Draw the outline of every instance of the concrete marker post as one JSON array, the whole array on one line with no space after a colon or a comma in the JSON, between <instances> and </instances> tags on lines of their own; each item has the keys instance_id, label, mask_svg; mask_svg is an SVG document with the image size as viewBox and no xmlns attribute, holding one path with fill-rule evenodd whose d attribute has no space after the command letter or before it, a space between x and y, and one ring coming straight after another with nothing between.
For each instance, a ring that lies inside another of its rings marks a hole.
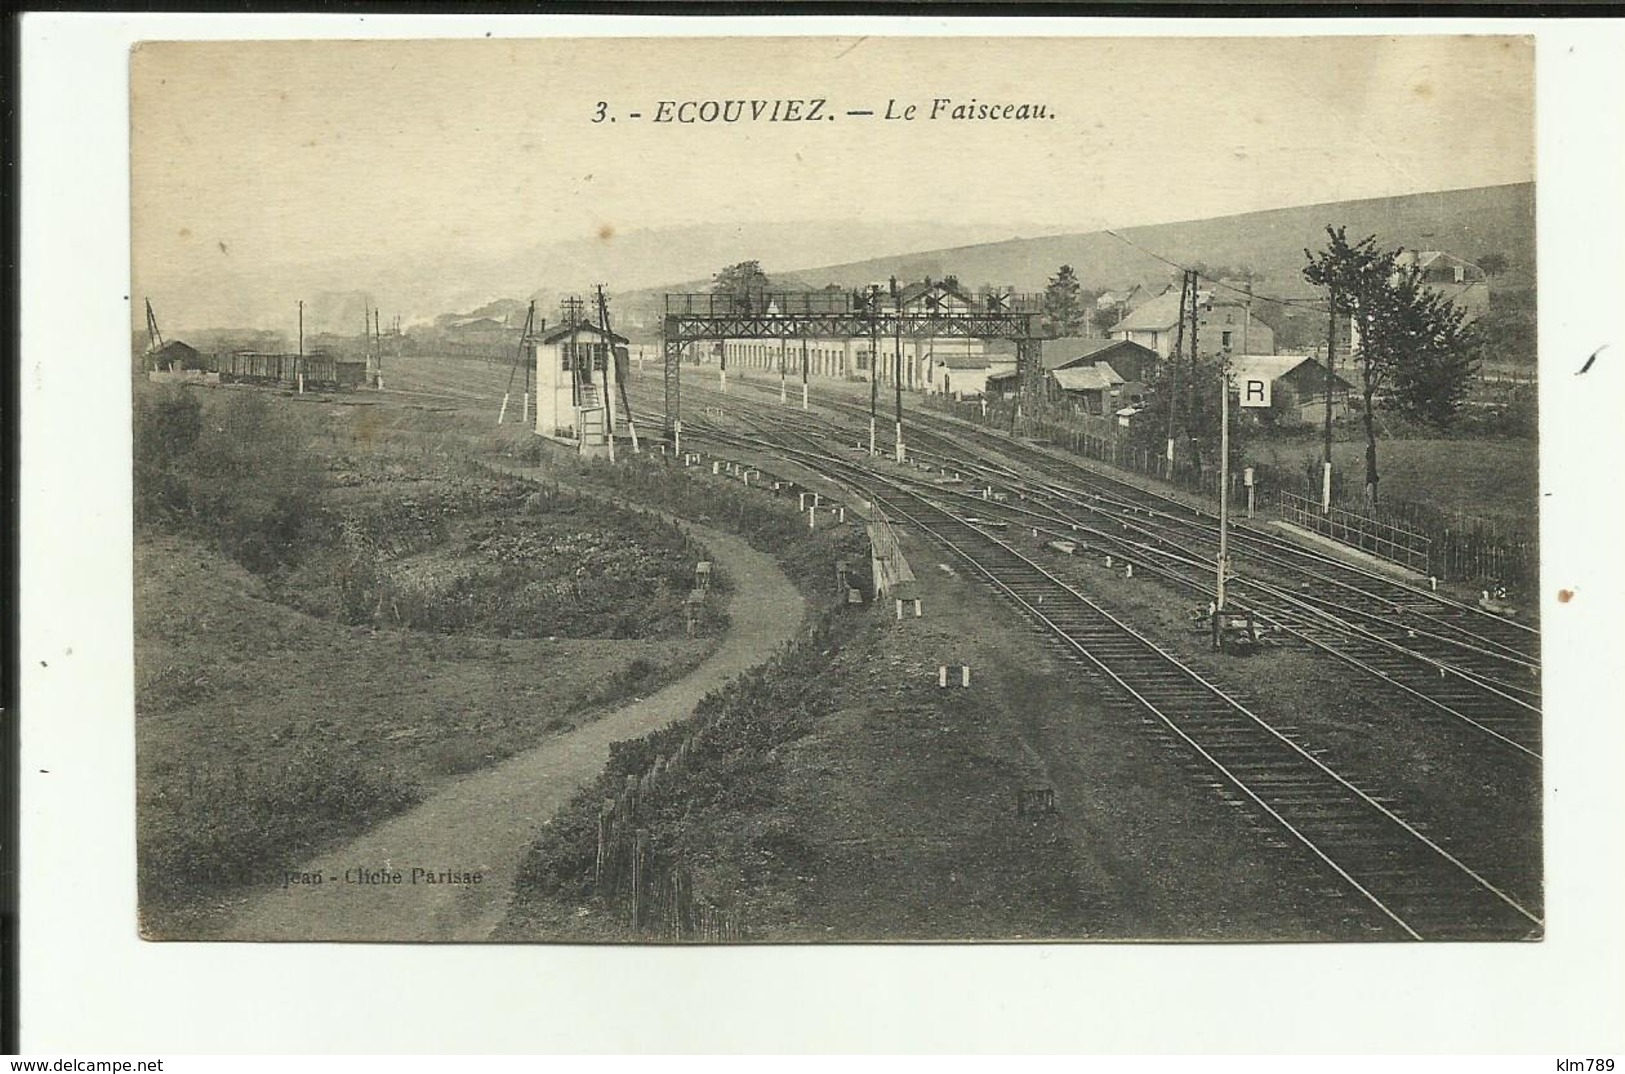
<instances>
[{"instance_id":1,"label":"concrete marker post","mask_svg":"<svg viewBox=\"0 0 1625 1074\"><path fill-rule=\"evenodd\" d=\"M971 667L968 665L963 665L961 669L961 688L968 688L971 684Z\"/></svg>"}]
</instances>

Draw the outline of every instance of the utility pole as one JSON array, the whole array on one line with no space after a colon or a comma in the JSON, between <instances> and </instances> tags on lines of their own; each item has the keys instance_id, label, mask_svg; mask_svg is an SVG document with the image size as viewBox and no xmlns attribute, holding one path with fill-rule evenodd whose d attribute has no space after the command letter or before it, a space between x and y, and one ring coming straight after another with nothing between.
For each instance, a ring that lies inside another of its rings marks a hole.
<instances>
[{"instance_id":1,"label":"utility pole","mask_svg":"<svg viewBox=\"0 0 1625 1074\"><path fill-rule=\"evenodd\" d=\"M1192 459L1196 473L1200 475L1200 446L1194 431L1199 427L1200 403L1198 365L1199 358L1198 329L1200 300L1198 286L1198 275L1195 270L1188 270L1191 297L1190 308L1190 350L1191 356L1190 379L1191 406L1190 419L1190 435Z\"/></svg>"},{"instance_id":2,"label":"utility pole","mask_svg":"<svg viewBox=\"0 0 1625 1074\"><path fill-rule=\"evenodd\" d=\"M298 310L298 355L302 357L304 352L303 341L303 301L299 300L297 304Z\"/></svg>"},{"instance_id":3,"label":"utility pole","mask_svg":"<svg viewBox=\"0 0 1625 1074\"><path fill-rule=\"evenodd\" d=\"M1322 480L1322 514L1329 514L1331 486L1333 439L1333 400L1335 385L1335 355L1337 338L1338 304L1338 294L1334 281L1329 288L1330 308L1328 327L1326 394L1324 412L1324 434Z\"/></svg>"},{"instance_id":4,"label":"utility pole","mask_svg":"<svg viewBox=\"0 0 1625 1074\"><path fill-rule=\"evenodd\" d=\"M903 307L900 288L894 275L891 282L895 310L894 323L894 381L896 437L896 462L903 463L905 456L903 433L902 388L903 367L902 344L902 325Z\"/></svg>"},{"instance_id":5,"label":"utility pole","mask_svg":"<svg viewBox=\"0 0 1625 1074\"><path fill-rule=\"evenodd\" d=\"M1181 365L1184 359L1184 348L1187 300L1189 279L1188 274L1182 271L1181 290L1176 332L1176 341L1168 366L1169 373L1166 458L1167 478L1172 481L1176 454L1175 449L1177 425L1176 416L1181 390L1179 382Z\"/></svg>"},{"instance_id":6,"label":"utility pole","mask_svg":"<svg viewBox=\"0 0 1625 1074\"><path fill-rule=\"evenodd\" d=\"M783 406L787 401L786 376L786 339L781 335L779 343L778 367L780 382L779 402Z\"/></svg>"},{"instance_id":7,"label":"utility pole","mask_svg":"<svg viewBox=\"0 0 1625 1074\"><path fill-rule=\"evenodd\" d=\"M1225 610L1229 515L1229 400L1230 391L1228 365L1229 349L1222 349L1220 353L1221 436L1220 441L1220 480L1219 485L1220 507L1219 540L1216 586L1216 616L1220 617L1215 629L1215 646L1221 649L1223 636L1222 617Z\"/></svg>"},{"instance_id":8,"label":"utility pole","mask_svg":"<svg viewBox=\"0 0 1625 1074\"><path fill-rule=\"evenodd\" d=\"M606 379L612 370L617 392L620 396L634 455L641 453L626 384L618 364L603 285L597 286L597 300L599 311L600 327L605 340L607 352ZM613 401L607 401L607 408L613 410ZM610 455L613 461L613 443Z\"/></svg>"},{"instance_id":9,"label":"utility pole","mask_svg":"<svg viewBox=\"0 0 1625 1074\"><path fill-rule=\"evenodd\" d=\"M801 370L802 392L802 411L808 410L808 342L806 336L801 337Z\"/></svg>"},{"instance_id":10,"label":"utility pole","mask_svg":"<svg viewBox=\"0 0 1625 1074\"><path fill-rule=\"evenodd\" d=\"M878 347L879 335L879 287L871 284L868 294L868 307L871 343L869 367L871 387L869 431L869 453L872 458L876 452L877 415L880 356Z\"/></svg>"}]
</instances>

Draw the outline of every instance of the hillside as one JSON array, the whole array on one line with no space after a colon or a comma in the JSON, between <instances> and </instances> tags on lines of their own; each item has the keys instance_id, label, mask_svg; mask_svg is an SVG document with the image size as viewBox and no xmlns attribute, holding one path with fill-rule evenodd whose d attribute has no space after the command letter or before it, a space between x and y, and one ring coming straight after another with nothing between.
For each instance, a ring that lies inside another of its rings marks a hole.
<instances>
[{"instance_id":1,"label":"hillside","mask_svg":"<svg viewBox=\"0 0 1625 1074\"><path fill-rule=\"evenodd\" d=\"M1157 283L1176 278L1176 271L1153 253L1176 263L1251 267L1259 294L1291 298L1312 293L1300 277L1304 249L1322 246L1327 224L1346 226L1352 238L1375 233L1384 245L1447 250L1471 259L1493 251L1506 255L1509 271L1497 281L1498 290L1533 287L1535 256L1535 190L1529 183L1286 208L1201 220L1119 229L1116 236L1103 231L1004 241L799 269L787 274L820 285L834 283L850 288L895 276L905 280L955 275L969 287L992 281L1022 291L1039 291L1061 263L1073 265L1084 288L1098 290L1140 282ZM657 329L658 320L652 317L663 291L705 290L709 281L691 280L660 288L622 293L618 303L625 316ZM769 250L756 255L766 264L777 264Z\"/></svg>"}]
</instances>

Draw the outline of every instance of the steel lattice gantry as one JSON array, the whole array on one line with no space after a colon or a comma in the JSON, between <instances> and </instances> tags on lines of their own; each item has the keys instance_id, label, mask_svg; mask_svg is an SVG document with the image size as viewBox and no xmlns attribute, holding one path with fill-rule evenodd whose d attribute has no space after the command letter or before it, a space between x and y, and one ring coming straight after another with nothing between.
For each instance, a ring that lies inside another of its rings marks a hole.
<instances>
[{"instance_id":1,"label":"steel lattice gantry","mask_svg":"<svg viewBox=\"0 0 1625 1074\"><path fill-rule=\"evenodd\" d=\"M1041 314L1036 296L988 295L985 310L866 308L855 296L826 292L767 294L753 298L707 294L667 294L663 333L666 438L672 439L681 422L681 362L685 349L693 344L739 339L801 340L806 339L1008 339L1016 343L1018 401L1041 398L1043 385ZM871 365L870 376L879 372Z\"/></svg>"}]
</instances>

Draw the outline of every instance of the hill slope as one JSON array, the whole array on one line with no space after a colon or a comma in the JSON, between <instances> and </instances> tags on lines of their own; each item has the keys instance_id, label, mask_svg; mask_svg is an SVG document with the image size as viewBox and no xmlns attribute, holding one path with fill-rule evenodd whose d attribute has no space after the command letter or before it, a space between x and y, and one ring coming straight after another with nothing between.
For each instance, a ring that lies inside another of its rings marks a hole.
<instances>
[{"instance_id":1,"label":"hill slope","mask_svg":"<svg viewBox=\"0 0 1625 1074\"><path fill-rule=\"evenodd\" d=\"M1510 265L1502 286L1532 287L1535 261L1535 193L1533 184L1516 184L1296 207L1201 220L1083 233L997 242L800 269L790 274L802 281L856 287L894 275L904 280L955 275L969 287L992 281L1022 291L1038 291L1061 264L1072 264L1086 290L1177 279L1177 270L1166 263L1251 267L1259 293L1290 298L1313 293L1300 276L1305 249L1324 246L1326 225L1346 226L1351 239L1375 233L1382 245L1447 250L1472 260L1488 252L1504 253ZM652 327L661 291L705 290L708 281L693 280L661 288L622 293L620 308ZM761 252L760 260L772 264L771 251Z\"/></svg>"}]
</instances>

